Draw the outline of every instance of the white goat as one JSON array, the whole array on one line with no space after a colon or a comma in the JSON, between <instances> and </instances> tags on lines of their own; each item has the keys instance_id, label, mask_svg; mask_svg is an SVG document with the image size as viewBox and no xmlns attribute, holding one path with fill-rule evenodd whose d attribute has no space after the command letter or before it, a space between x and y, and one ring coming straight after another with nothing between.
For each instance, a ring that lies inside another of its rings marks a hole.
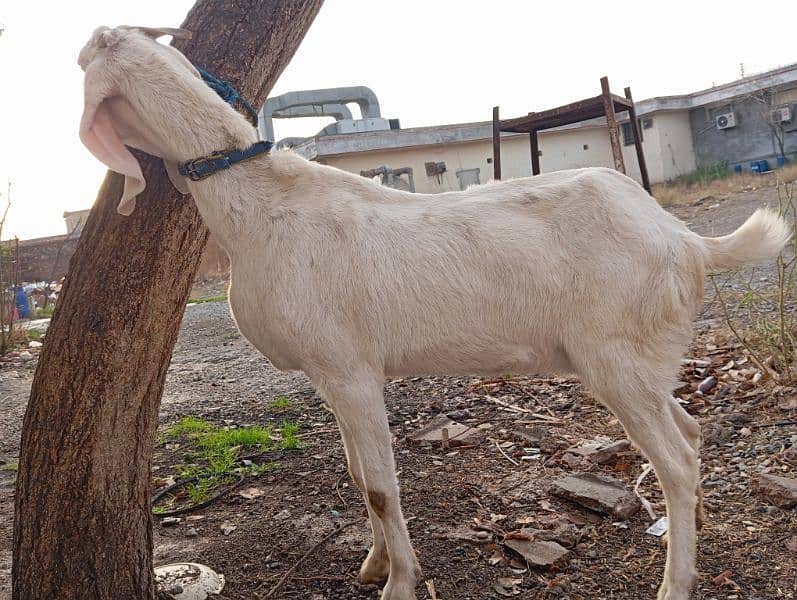
<instances>
[{"instance_id":1,"label":"white goat","mask_svg":"<svg viewBox=\"0 0 797 600\"><path fill-rule=\"evenodd\" d=\"M670 397L680 359L691 338L693 318L701 305L705 271L776 256L792 234L785 223L771 212L759 210L733 234L717 238L702 238L664 210L635 182L611 169L596 168L562 171L436 195L404 193L330 167L309 162L289 152L268 153L197 182L181 180L173 165L221 150L245 149L257 141L256 129L208 88L182 53L155 41L156 36L180 31L122 27L97 29L78 58L85 73L85 108L79 133L95 157L126 177L118 212L129 215L145 183L139 166L125 144L164 158L175 185L190 191L205 222L231 258L230 304L240 331L279 369L303 369L336 413L352 478L363 492L375 541L360 571L361 582L386 581L382 600L413 599L420 571L403 518L382 391L385 378L415 374L576 373L620 420L629 437L652 462L664 492L670 522L669 547L659 599L686 600L696 579L696 517L700 519L699 425Z\"/></svg>"}]
</instances>

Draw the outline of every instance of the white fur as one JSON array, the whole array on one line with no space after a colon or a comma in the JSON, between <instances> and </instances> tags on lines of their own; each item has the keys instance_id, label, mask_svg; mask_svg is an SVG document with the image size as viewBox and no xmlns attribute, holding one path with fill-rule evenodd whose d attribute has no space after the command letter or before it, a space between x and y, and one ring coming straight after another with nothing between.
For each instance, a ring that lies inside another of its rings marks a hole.
<instances>
[{"instance_id":1,"label":"white fur","mask_svg":"<svg viewBox=\"0 0 797 600\"><path fill-rule=\"evenodd\" d=\"M339 423L353 480L364 491L375 543L360 572L364 582L388 577L382 600L412 599L420 571L403 520L382 390L385 377L434 373L459 374L575 372L621 421L629 437L652 462L662 486L670 519L669 548L659 599L686 600L697 576L695 519L699 512L699 425L670 396L682 353L691 339L691 321L701 305L705 270L775 256L791 234L782 219L760 210L733 235L713 239L697 236L664 210L637 183L613 170L596 168L557 172L437 195L412 194L390 189L358 176L308 161L288 152L274 152L188 185L203 218L231 258L230 305L241 332L280 369L303 369L333 409ZM92 111L107 110L123 143L141 146L171 162L186 161L221 149L244 148L257 140L255 130L201 82L182 55L134 28L99 29L80 56L86 72L86 112L82 126L88 142L114 144L111 138L92 139ZM134 177L140 175L126 159L119 158Z\"/></svg>"}]
</instances>

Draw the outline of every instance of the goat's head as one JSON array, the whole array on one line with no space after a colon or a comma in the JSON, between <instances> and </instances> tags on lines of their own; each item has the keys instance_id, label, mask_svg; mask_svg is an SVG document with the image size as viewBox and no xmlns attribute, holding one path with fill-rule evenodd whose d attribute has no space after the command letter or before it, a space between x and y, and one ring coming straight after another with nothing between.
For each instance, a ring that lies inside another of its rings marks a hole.
<instances>
[{"instance_id":1,"label":"goat's head","mask_svg":"<svg viewBox=\"0 0 797 600\"><path fill-rule=\"evenodd\" d=\"M137 148L155 156L163 158L170 178L179 191L187 193L186 181L177 173L176 163L195 157L186 155L185 143L191 134L190 118L198 121L201 117L193 114L197 98L219 110L230 110L202 80L196 68L176 49L155 41L158 37L166 35L190 39L190 32L178 29L119 26L112 29L105 27L97 28L79 54L78 63L85 72L84 110L80 126L80 138L93 155L114 171L125 176L124 190L117 211L128 216L135 208L135 198L146 186L140 165L126 146ZM174 112L180 112L185 120L178 127L180 135L175 135Z\"/></svg>"}]
</instances>

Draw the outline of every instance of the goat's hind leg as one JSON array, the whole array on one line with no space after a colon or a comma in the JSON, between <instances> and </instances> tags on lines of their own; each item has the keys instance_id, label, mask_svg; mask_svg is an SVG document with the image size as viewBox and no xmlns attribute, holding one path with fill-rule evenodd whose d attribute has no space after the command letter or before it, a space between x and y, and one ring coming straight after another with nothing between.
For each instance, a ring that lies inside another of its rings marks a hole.
<instances>
[{"instance_id":1,"label":"goat's hind leg","mask_svg":"<svg viewBox=\"0 0 797 600\"><path fill-rule=\"evenodd\" d=\"M672 398L669 388L669 377L661 373L661 365L648 365L645 360L623 349L602 348L601 358L589 362L589 369L581 374L601 401L615 414L631 440L651 462L664 494L669 522L667 557L663 581L658 594L659 600L688 600L697 577L696 564L696 515L698 510L699 468L698 460L699 426ZM634 373L634 379L625 377L623 373Z\"/></svg>"}]
</instances>

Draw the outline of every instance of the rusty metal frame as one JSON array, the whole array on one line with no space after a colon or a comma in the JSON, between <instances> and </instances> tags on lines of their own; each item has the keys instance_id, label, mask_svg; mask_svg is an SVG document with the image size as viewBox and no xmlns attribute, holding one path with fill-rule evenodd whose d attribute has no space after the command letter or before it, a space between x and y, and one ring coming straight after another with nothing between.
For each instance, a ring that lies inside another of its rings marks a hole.
<instances>
[{"instance_id":1,"label":"rusty metal frame","mask_svg":"<svg viewBox=\"0 0 797 600\"><path fill-rule=\"evenodd\" d=\"M494 179L501 180L501 161L500 132L529 133L532 175L538 175L540 171L538 131L575 123L602 116L606 117L609 137L615 169L625 174L619 127L616 116L617 112L628 112L643 186L650 193L651 189L647 168L641 144L641 137L630 88L625 88L625 98L611 93L607 76L600 79L601 87L601 95L537 113L532 113L520 118L501 120L499 106L493 108L492 130Z\"/></svg>"}]
</instances>

